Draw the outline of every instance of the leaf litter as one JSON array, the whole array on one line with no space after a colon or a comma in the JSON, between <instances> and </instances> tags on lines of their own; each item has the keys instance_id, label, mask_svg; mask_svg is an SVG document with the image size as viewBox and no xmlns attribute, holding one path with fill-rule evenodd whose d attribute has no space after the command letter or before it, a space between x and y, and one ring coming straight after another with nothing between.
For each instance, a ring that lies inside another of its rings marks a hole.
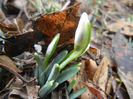
<instances>
[{"instance_id":1,"label":"leaf litter","mask_svg":"<svg viewBox=\"0 0 133 99\"><path fill-rule=\"evenodd\" d=\"M2 98L8 97L10 99L14 98L33 99L38 99L38 91L39 87L34 78L33 77L33 74L35 63L33 56L34 51L35 51L33 47L35 43L42 45L43 50L45 50L47 45L52 39L56 33L61 32L61 37L60 44L65 46L61 48L66 48L66 44L72 43L74 35L78 22L80 16L82 12L86 11L90 15L92 24L92 35L91 46L86 53L76 60L71 63L79 62L83 62L79 73L78 73L73 77L76 77L76 83L73 88L73 92L85 86L89 89L78 98L83 99L91 99L95 98L100 99L128 99L128 98L132 99L132 90L133 92L132 83L132 47L132 38L133 34L132 15L133 4L132 0L123 1L119 0L114 1L112 0L95 0L91 1L85 0L70 0L70 2L66 2L62 0L53 1L57 3L63 7L63 10L57 11L50 9L45 9L43 14L36 16L37 8L31 2L27 1L22 6L18 6L22 1L15 0L12 2L9 0L5 0L8 2L2 2L3 6L0 10L7 16L3 17L0 13L0 28L4 34L4 38L1 39L6 43L0 42L1 49L4 43L5 51L4 55L0 55L0 65L3 69L2 71L6 70L15 75L15 79L5 81L10 84L6 88L4 85L0 92ZM58 90L54 90L51 95L51 96L58 92L58 97L63 97L64 93L60 85ZM29 57L29 54L25 55L25 51L30 52L32 60L24 57ZM27 83L33 79L34 79L33 83ZM0 79L3 79L3 73L0 77ZM43 55L41 52L40 54L43 60ZM54 11L48 14L47 11ZM48 1L44 4L48 6ZM21 68L21 73L19 75L20 69L17 68ZM82 3L76 4L77 1ZM9 9L10 6L14 9ZM12 14L11 11L16 11ZM72 47L67 47L68 50ZM4 53L0 51L1 54Z\"/></svg>"}]
</instances>

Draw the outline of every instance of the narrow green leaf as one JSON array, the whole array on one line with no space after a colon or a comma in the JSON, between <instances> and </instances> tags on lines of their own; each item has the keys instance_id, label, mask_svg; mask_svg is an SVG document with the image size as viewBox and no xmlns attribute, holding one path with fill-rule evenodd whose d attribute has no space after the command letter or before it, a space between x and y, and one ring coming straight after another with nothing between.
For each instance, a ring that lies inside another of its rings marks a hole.
<instances>
[{"instance_id":1,"label":"narrow green leaf","mask_svg":"<svg viewBox=\"0 0 133 99\"><path fill-rule=\"evenodd\" d=\"M52 80L55 80L58 76L60 72L59 64L55 64L53 67L49 76L46 83L47 83Z\"/></svg>"},{"instance_id":2,"label":"narrow green leaf","mask_svg":"<svg viewBox=\"0 0 133 99\"><path fill-rule=\"evenodd\" d=\"M76 65L70 66L68 66L70 67L62 71L56 80L56 82L58 82L60 84L67 80L76 74L80 69L79 65L77 63Z\"/></svg>"},{"instance_id":3,"label":"narrow green leaf","mask_svg":"<svg viewBox=\"0 0 133 99\"><path fill-rule=\"evenodd\" d=\"M54 82L53 86L52 86L47 94L47 95L52 92L55 88L58 88L56 87L60 84L58 82Z\"/></svg>"},{"instance_id":4,"label":"narrow green leaf","mask_svg":"<svg viewBox=\"0 0 133 99\"><path fill-rule=\"evenodd\" d=\"M71 94L70 95L70 99L74 99L81 95L83 93L88 89L86 88L82 88L76 91Z\"/></svg>"},{"instance_id":5,"label":"narrow green leaf","mask_svg":"<svg viewBox=\"0 0 133 99\"><path fill-rule=\"evenodd\" d=\"M42 75L43 78L45 74L45 77L44 82L46 82L46 81L49 76L54 65L54 64L58 63L56 64L60 64L61 61L64 60L64 59L66 56L68 52L68 51L65 50L65 51L60 52L53 60L47 67L44 71Z\"/></svg>"},{"instance_id":6,"label":"narrow green leaf","mask_svg":"<svg viewBox=\"0 0 133 99\"><path fill-rule=\"evenodd\" d=\"M70 93L75 83L76 83L76 79L75 78L73 79L72 80L68 86L67 88L68 92L69 93Z\"/></svg>"},{"instance_id":7,"label":"narrow green leaf","mask_svg":"<svg viewBox=\"0 0 133 99\"><path fill-rule=\"evenodd\" d=\"M45 75L44 77L41 77L42 72L44 71L43 62L43 61L37 53L34 54L35 59L37 62L36 66L37 64L35 71L34 72L34 76L37 77L40 87L41 86L44 84Z\"/></svg>"},{"instance_id":8,"label":"narrow green leaf","mask_svg":"<svg viewBox=\"0 0 133 99\"><path fill-rule=\"evenodd\" d=\"M50 70L51 70L54 64L60 64L60 62L64 60L67 55L68 51L64 50L65 51L60 52L53 60L47 67L45 70L46 73L47 71L48 76L50 74Z\"/></svg>"},{"instance_id":9,"label":"narrow green leaf","mask_svg":"<svg viewBox=\"0 0 133 99\"><path fill-rule=\"evenodd\" d=\"M45 93L46 95L52 86L53 86L54 80L53 80L49 82L42 87L39 91L39 95L41 98L45 96Z\"/></svg>"},{"instance_id":10,"label":"narrow green leaf","mask_svg":"<svg viewBox=\"0 0 133 99\"><path fill-rule=\"evenodd\" d=\"M38 80L39 78L39 71L37 66L34 71L34 78L35 76Z\"/></svg>"},{"instance_id":11,"label":"narrow green leaf","mask_svg":"<svg viewBox=\"0 0 133 99\"><path fill-rule=\"evenodd\" d=\"M43 61L37 53L35 53L34 56L37 63L37 66L42 67L43 67Z\"/></svg>"},{"instance_id":12,"label":"narrow green leaf","mask_svg":"<svg viewBox=\"0 0 133 99\"><path fill-rule=\"evenodd\" d=\"M53 54L55 50L59 40L60 34L59 33L57 34L56 35L51 42L48 47L46 51L45 58L43 63L43 67L46 68L46 66L48 62L48 61L51 57Z\"/></svg>"}]
</instances>

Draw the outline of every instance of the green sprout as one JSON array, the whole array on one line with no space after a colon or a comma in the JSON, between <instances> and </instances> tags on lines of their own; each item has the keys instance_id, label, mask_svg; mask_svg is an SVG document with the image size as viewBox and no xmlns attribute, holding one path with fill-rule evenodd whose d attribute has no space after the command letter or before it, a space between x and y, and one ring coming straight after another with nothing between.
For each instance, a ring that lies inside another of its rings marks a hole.
<instances>
[{"instance_id":1,"label":"green sprout","mask_svg":"<svg viewBox=\"0 0 133 99\"><path fill-rule=\"evenodd\" d=\"M89 16L85 13L84 12L81 16L76 32L75 37L74 45L74 49L68 53L69 52L65 50L61 52L54 58L50 64L48 64L49 62L49 60L52 56L53 55L56 48L57 44L59 40L60 34L56 34L56 35L51 42L48 47L46 51L45 58L44 56L44 61L41 59L37 53L35 53L35 58L37 62L36 64L36 68L34 72L34 75L37 79L40 86L39 95L42 98L46 98L46 96L50 93L62 83L64 82L76 74L80 69L80 67L81 63L77 63L69 66L65 68L66 64L67 65L73 60L77 58L82 55L82 54L86 52L86 51L89 47L91 35L91 26L88 17ZM73 93L70 93L75 82L74 79L70 84L68 88L69 96L70 94L70 99L72 99L79 96L80 95L87 90L85 89L87 88L82 88Z\"/></svg>"},{"instance_id":2,"label":"green sprout","mask_svg":"<svg viewBox=\"0 0 133 99\"><path fill-rule=\"evenodd\" d=\"M81 17L76 31L75 39L74 44L74 48L68 55L68 56L65 61L64 61L60 64L60 68L62 69L70 62L76 58L77 58L83 54L89 47L90 40L91 36L91 25L89 21L87 13L84 12Z\"/></svg>"},{"instance_id":3,"label":"green sprout","mask_svg":"<svg viewBox=\"0 0 133 99\"><path fill-rule=\"evenodd\" d=\"M30 2L34 5L37 10L38 13L41 14L45 12L45 13L49 13L54 12L61 9L62 8L60 4L56 2L55 2L52 0L46 0L48 1L42 0L30 0Z\"/></svg>"},{"instance_id":4,"label":"green sprout","mask_svg":"<svg viewBox=\"0 0 133 99\"><path fill-rule=\"evenodd\" d=\"M116 81L120 83L122 83L122 81L118 78L116 78Z\"/></svg>"}]
</instances>

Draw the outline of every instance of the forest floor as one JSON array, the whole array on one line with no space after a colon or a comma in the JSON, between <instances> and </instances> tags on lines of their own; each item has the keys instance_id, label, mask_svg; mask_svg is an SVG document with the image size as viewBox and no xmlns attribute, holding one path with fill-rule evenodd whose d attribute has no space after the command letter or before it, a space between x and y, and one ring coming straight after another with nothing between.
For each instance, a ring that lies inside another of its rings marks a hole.
<instances>
[{"instance_id":1,"label":"forest floor","mask_svg":"<svg viewBox=\"0 0 133 99\"><path fill-rule=\"evenodd\" d=\"M74 36L81 15L84 11L88 14L91 25L91 37L90 46L88 50L82 55L76 59L69 63L69 65L79 62L81 63L80 70L73 77L61 84L54 90L47 95L46 99L64 99L64 97L68 99L70 98L67 88L69 84L74 79L76 79L71 92L70 93L74 92L80 88L87 87L87 90L77 98L82 99L133 99L133 58L133 0L43 0L0 0L0 68L0 99L37 99L40 97L40 93L38 96L40 86L37 79L34 74L37 63L35 59L35 53L37 53L41 59L45 59L47 57L44 57L47 47L56 34L59 33L61 34L59 42L54 54L50 59L48 65L62 50L66 50L70 51L73 47Z\"/></svg>"}]
</instances>

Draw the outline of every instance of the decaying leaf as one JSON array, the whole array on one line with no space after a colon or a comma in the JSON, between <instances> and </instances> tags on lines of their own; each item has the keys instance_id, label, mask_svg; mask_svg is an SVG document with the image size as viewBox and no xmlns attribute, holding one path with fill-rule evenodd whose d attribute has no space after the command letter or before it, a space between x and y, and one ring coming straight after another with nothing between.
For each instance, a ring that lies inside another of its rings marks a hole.
<instances>
[{"instance_id":1,"label":"decaying leaf","mask_svg":"<svg viewBox=\"0 0 133 99\"><path fill-rule=\"evenodd\" d=\"M4 20L0 20L0 29L5 33L9 33L7 32L11 33L8 31L17 31L17 28L15 24L11 23L12 22L7 19L2 19ZM15 32L14 33L15 35Z\"/></svg>"},{"instance_id":2,"label":"decaying leaf","mask_svg":"<svg viewBox=\"0 0 133 99\"><path fill-rule=\"evenodd\" d=\"M104 56L97 69L97 70L94 75L93 80L96 85L100 87L98 88L100 88L104 91L106 91L106 87L108 78L108 69L109 61L107 57L105 56ZM106 99L106 96L104 92L102 92L103 95L105 99Z\"/></svg>"},{"instance_id":3,"label":"decaying leaf","mask_svg":"<svg viewBox=\"0 0 133 99\"><path fill-rule=\"evenodd\" d=\"M129 95L131 99L133 98L133 76L132 78L133 72L133 50L130 44L131 43L128 43L127 39L119 32L118 31L113 40L113 41L112 45L114 49L114 57L117 65L118 65L117 69L118 67L118 73L122 81L125 85Z\"/></svg>"},{"instance_id":4,"label":"decaying leaf","mask_svg":"<svg viewBox=\"0 0 133 99\"><path fill-rule=\"evenodd\" d=\"M90 46L87 52L88 55L92 57L92 59L97 60L95 59L99 59L100 55L100 50L91 46L91 48Z\"/></svg>"},{"instance_id":5,"label":"decaying leaf","mask_svg":"<svg viewBox=\"0 0 133 99\"><path fill-rule=\"evenodd\" d=\"M13 88L12 89L12 90L8 97L10 99L28 99L28 96L27 96L25 91L21 91L24 89L22 88L18 87L20 88L15 87Z\"/></svg>"},{"instance_id":6,"label":"decaying leaf","mask_svg":"<svg viewBox=\"0 0 133 99\"><path fill-rule=\"evenodd\" d=\"M21 70L16 67L16 66L10 58L4 55L0 55L0 66L5 69L13 73L13 71L17 73L21 72Z\"/></svg>"},{"instance_id":7,"label":"decaying leaf","mask_svg":"<svg viewBox=\"0 0 133 99\"><path fill-rule=\"evenodd\" d=\"M36 19L34 26L35 29L33 30L37 30L41 32L47 36L49 37L45 38L45 41L50 42L54 36L58 33L61 33L60 42L61 43L63 43L73 38L75 33L75 31L77 27L79 19L78 12L78 10L80 3L77 3L77 4L62 11L52 13L43 15L40 17Z\"/></svg>"},{"instance_id":8,"label":"decaying leaf","mask_svg":"<svg viewBox=\"0 0 133 99\"><path fill-rule=\"evenodd\" d=\"M91 84L84 83L88 88L89 89L91 93L95 95L97 99L104 99L104 98L99 90L97 89Z\"/></svg>"},{"instance_id":9,"label":"decaying leaf","mask_svg":"<svg viewBox=\"0 0 133 99\"><path fill-rule=\"evenodd\" d=\"M31 82L31 81L29 81L22 77L22 76L18 73L22 71L18 69L15 64L12 62L12 60L8 57L4 55L0 55L0 67L1 67L5 69L11 73L23 80L23 81L28 83ZM32 81L33 81L33 80Z\"/></svg>"},{"instance_id":10,"label":"decaying leaf","mask_svg":"<svg viewBox=\"0 0 133 99\"><path fill-rule=\"evenodd\" d=\"M97 69L97 70L94 75L93 79L94 83L100 87L101 89L105 91L107 81L108 75L108 69L109 61L107 57L105 56L104 56Z\"/></svg>"},{"instance_id":11,"label":"decaying leaf","mask_svg":"<svg viewBox=\"0 0 133 99\"><path fill-rule=\"evenodd\" d=\"M40 87L38 85L32 84L27 84L26 87L27 91L28 99L38 99L39 98L38 93Z\"/></svg>"},{"instance_id":12,"label":"decaying leaf","mask_svg":"<svg viewBox=\"0 0 133 99\"><path fill-rule=\"evenodd\" d=\"M10 89L12 89L11 92L10 92L8 97L10 98L8 99L38 99L39 98L38 93L38 91L40 87L36 84L35 83L29 84L24 84L22 80L18 78L16 78L15 82L11 85Z\"/></svg>"},{"instance_id":13,"label":"decaying leaf","mask_svg":"<svg viewBox=\"0 0 133 99\"><path fill-rule=\"evenodd\" d=\"M26 50L29 50L30 52L30 50L33 46L34 44L43 39L41 38L44 38L44 35L42 33L38 32L29 32L21 34L12 35L5 39L6 41L4 45L5 49L6 55L14 57L12 56L16 56L20 54Z\"/></svg>"},{"instance_id":14,"label":"decaying leaf","mask_svg":"<svg viewBox=\"0 0 133 99\"><path fill-rule=\"evenodd\" d=\"M86 69L87 67L86 72L88 73L86 73L89 79L92 80L95 73L97 69L97 65L95 61L91 59L89 59L85 61L86 65Z\"/></svg>"},{"instance_id":15,"label":"decaying leaf","mask_svg":"<svg viewBox=\"0 0 133 99\"><path fill-rule=\"evenodd\" d=\"M118 32L116 31L121 30L121 33L127 36L133 36L133 30L132 32L133 28L133 23L132 22L128 22L119 20L119 21L116 22L109 25L107 25L108 30L114 32Z\"/></svg>"}]
</instances>

